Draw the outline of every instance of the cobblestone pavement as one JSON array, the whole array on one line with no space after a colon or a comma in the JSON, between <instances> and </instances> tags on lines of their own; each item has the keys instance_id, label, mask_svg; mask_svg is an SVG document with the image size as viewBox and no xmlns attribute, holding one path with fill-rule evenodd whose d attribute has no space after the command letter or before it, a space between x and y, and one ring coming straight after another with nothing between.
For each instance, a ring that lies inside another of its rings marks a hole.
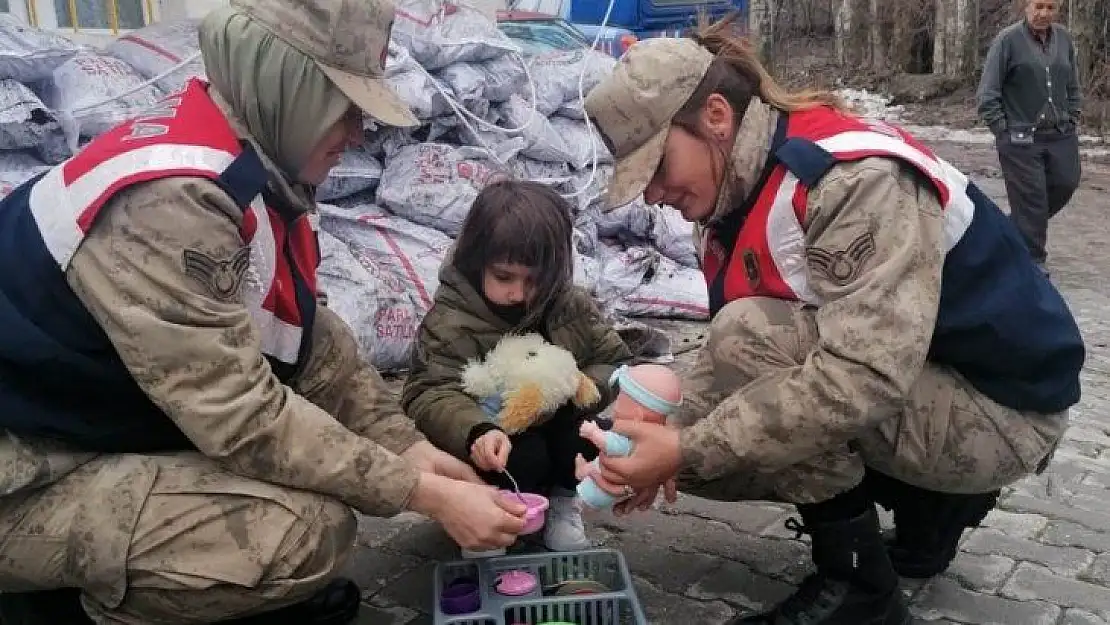
<instances>
[{"instance_id":1,"label":"cobblestone pavement","mask_svg":"<svg viewBox=\"0 0 1110 625\"><path fill-rule=\"evenodd\" d=\"M1110 418L1103 412L1110 404L1110 237L1108 231L1110 168L1086 164L1083 187L1051 230L1049 267L1081 323L1089 350L1082 403L1073 411L1072 425L1049 471L1009 488L982 527L964 533L962 552L947 573L926 583L904 584L918 624L1092 625L1110 623ZM763 504L724 504L683 496L675 506L619 520L610 518L591 523L591 532L606 546L622 550L636 579L636 589L652 623L715 624L741 613L766 607L786 596L809 567L808 548L782 527L790 508ZM366 519L350 572L365 589L365 607L358 622L368 624L430 623L432 570L436 560L457 559L457 549L440 530L421 518L405 515L390 520ZM993 152L982 147L940 143L936 151L970 173L995 200L1006 201Z\"/></svg>"}]
</instances>

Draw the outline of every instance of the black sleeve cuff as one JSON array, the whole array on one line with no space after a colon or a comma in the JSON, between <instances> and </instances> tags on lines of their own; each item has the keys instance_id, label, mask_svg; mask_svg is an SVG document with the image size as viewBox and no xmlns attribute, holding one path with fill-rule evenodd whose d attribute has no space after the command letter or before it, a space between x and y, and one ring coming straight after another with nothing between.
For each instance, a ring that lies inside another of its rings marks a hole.
<instances>
[{"instance_id":1,"label":"black sleeve cuff","mask_svg":"<svg viewBox=\"0 0 1110 625\"><path fill-rule=\"evenodd\" d=\"M498 430L498 431L502 430L495 424L487 422L483 423L480 423L472 427L466 438L466 448L468 454L475 441L483 435L491 431Z\"/></svg>"}]
</instances>

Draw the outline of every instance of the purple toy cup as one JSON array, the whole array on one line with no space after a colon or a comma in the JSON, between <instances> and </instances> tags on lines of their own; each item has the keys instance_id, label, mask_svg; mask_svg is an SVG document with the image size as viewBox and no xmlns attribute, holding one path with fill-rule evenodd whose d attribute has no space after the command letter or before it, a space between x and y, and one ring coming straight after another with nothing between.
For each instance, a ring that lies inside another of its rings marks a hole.
<instances>
[{"instance_id":1,"label":"purple toy cup","mask_svg":"<svg viewBox=\"0 0 1110 625\"><path fill-rule=\"evenodd\" d=\"M453 615L473 613L480 609L481 605L480 591L477 583L469 578L461 578L446 585L441 594L440 601L440 607L445 614Z\"/></svg>"},{"instance_id":2,"label":"purple toy cup","mask_svg":"<svg viewBox=\"0 0 1110 625\"><path fill-rule=\"evenodd\" d=\"M522 535L531 534L536 532L543 528L545 521L545 513L549 506L549 502L546 497L532 493L521 493L518 495L515 491L509 490L502 490L501 493L510 500L518 502L522 499L527 508L525 516L525 526L521 533Z\"/></svg>"}]
</instances>

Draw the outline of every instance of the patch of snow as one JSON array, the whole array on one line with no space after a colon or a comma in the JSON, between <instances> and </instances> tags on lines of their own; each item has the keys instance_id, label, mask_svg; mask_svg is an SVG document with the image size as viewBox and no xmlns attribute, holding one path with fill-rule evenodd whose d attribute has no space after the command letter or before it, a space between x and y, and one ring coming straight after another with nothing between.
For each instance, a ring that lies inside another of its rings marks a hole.
<instances>
[{"instance_id":1,"label":"patch of snow","mask_svg":"<svg viewBox=\"0 0 1110 625\"><path fill-rule=\"evenodd\" d=\"M939 125L923 125L901 124L905 110L902 105L890 106L892 98L886 95L865 90L844 88L836 92L863 117L895 123L919 139L926 141L940 141L964 144L994 144L994 137L986 128L967 129L954 129ZM1081 151L1085 156L1109 156L1110 152L1106 138L1092 135L1081 135L1079 139L1082 144L1086 144Z\"/></svg>"}]
</instances>

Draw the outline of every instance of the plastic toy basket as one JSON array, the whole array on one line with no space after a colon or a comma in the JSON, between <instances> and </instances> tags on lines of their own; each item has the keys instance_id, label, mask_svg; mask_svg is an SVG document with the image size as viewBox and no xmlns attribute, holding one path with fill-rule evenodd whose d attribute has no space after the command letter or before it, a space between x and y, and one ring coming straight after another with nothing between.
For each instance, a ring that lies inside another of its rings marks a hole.
<instances>
[{"instance_id":1,"label":"plastic toy basket","mask_svg":"<svg viewBox=\"0 0 1110 625\"><path fill-rule=\"evenodd\" d=\"M441 563L436 566L433 592L435 625L541 625L548 623L587 625L648 625L633 586L624 556L618 551L604 549L575 552L530 554ZM478 606L475 610L459 614L445 614L441 601L444 591L461 580L471 581L477 584ZM499 573L521 569L534 575L539 584L535 590L523 596L509 596L501 594L494 588ZM573 586L584 582L594 582L604 587L605 591L586 594L574 594Z\"/></svg>"}]
</instances>

